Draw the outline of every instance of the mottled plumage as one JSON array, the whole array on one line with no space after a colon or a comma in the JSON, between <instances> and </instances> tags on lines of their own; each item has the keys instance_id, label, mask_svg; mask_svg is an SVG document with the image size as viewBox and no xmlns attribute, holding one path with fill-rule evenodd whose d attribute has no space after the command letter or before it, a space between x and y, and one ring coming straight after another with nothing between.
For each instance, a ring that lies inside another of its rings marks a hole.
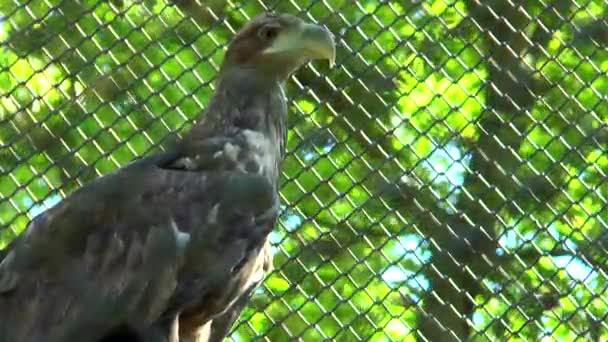
<instances>
[{"instance_id":1,"label":"mottled plumage","mask_svg":"<svg viewBox=\"0 0 608 342\"><path fill-rule=\"evenodd\" d=\"M0 265L0 342L7 341L219 341L225 336L251 294L271 266L271 256L266 238L276 223L278 212L278 178L285 145L287 105L282 86L288 76L310 59L327 58L333 62L335 51L331 34L321 27L306 23L292 16L264 14L247 24L231 42L217 80L215 94L193 129L168 153L143 158L87 185L32 221L25 232L14 242Z\"/></svg>"}]
</instances>

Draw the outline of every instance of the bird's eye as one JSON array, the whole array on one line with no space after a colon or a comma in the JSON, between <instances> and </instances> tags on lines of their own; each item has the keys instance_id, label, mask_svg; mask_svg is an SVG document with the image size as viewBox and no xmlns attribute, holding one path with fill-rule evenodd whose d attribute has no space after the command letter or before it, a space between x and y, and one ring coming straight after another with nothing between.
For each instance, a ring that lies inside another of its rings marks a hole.
<instances>
[{"instance_id":1,"label":"bird's eye","mask_svg":"<svg viewBox=\"0 0 608 342\"><path fill-rule=\"evenodd\" d=\"M279 27L273 26L263 26L258 33L261 39L268 41L273 40L278 35L279 31Z\"/></svg>"}]
</instances>

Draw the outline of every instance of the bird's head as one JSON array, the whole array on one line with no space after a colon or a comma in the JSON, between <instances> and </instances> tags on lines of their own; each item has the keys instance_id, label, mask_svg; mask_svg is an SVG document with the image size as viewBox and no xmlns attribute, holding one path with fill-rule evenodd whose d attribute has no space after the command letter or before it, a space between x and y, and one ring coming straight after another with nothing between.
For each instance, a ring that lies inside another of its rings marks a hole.
<instances>
[{"instance_id":1,"label":"bird's head","mask_svg":"<svg viewBox=\"0 0 608 342\"><path fill-rule=\"evenodd\" d=\"M316 59L328 59L331 67L334 63L336 50L333 36L328 30L319 25L308 23L294 16L286 14L273 14L267 13L257 17L244 26L237 34L228 47L224 61L222 65L222 69L236 68L241 69L245 68L255 70L265 77L282 81L286 80L291 74L308 61Z\"/></svg>"}]
</instances>

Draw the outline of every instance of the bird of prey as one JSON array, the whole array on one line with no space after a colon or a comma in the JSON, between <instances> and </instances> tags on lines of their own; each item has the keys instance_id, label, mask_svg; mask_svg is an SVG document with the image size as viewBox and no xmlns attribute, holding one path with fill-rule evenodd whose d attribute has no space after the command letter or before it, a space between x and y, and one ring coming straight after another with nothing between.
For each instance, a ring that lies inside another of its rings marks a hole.
<instances>
[{"instance_id":1,"label":"bird of prey","mask_svg":"<svg viewBox=\"0 0 608 342\"><path fill-rule=\"evenodd\" d=\"M278 181L281 161L285 151L287 104L283 89L285 81L301 66L313 59L335 60L335 46L332 34L324 27L306 22L292 15L267 13L253 19L238 32L229 45L217 77L214 95L194 127L178 141L170 151L140 159L83 187L32 221L24 232L14 241L0 265L0 342L17 341L148 341L193 342L221 341L272 264L267 238L278 217Z\"/></svg>"}]
</instances>

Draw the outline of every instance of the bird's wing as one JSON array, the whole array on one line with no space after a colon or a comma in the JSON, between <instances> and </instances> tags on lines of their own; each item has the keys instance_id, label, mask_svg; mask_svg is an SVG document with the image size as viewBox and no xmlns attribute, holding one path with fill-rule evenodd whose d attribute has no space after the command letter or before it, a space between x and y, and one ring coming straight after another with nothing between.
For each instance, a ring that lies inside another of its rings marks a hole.
<instances>
[{"instance_id":1,"label":"bird's wing","mask_svg":"<svg viewBox=\"0 0 608 342\"><path fill-rule=\"evenodd\" d=\"M187 263L185 259L194 256L201 258L200 264L213 265L210 275L227 273L243 260L248 239L255 238L255 229L246 232L241 229L251 229L244 223L225 230L217 224L256 216L274 206L274 190L264 177L227 171L192 172L188 169L167 169L161 166L179 159L179 155L167 155L143 159L89 184L32 221L0 265L0 341L52 341L85 340L98 341L106 332L125 327L135 330L143 329L162 314L176 287L179 272Z\"/></svg>"}]
</instances>

